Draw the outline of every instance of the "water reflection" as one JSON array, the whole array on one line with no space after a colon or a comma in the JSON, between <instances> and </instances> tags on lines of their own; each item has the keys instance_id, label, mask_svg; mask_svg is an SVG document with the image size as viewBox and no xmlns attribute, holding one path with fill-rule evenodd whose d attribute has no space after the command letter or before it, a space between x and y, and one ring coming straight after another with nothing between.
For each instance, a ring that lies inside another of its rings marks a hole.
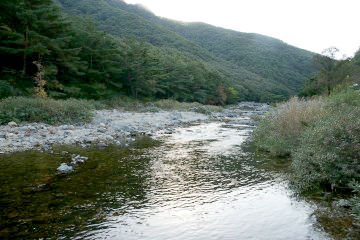
<instances>
[{"instance_id":1,"label":"water reflection","mask_svg":"<svg viewBox=\"0 0 360 240\"><path fill-rule=\"evenodd\" d=\"M141 144L130 149L120 149L116 147L110 147L104 150L71 148L67 149L70 153L74 152L89 157L89 161L73 174L66 176L54 176L54 169L65 159L58 154L30 153L21 153L10 156L4 156L0 158L1 224L0 236L18 238L100 239L157 239L207 239L293 239L327 239L326 235L313 227L314 220L311 216L313 209L311 205L293 198L286 182L280 174L271 172L257 166L258 162L252 155L242 151L240 146L253 130L248 117L233 118L226 122L213 122L175 129L172 135L160 134L156 137L163 142L160 146L141 148ZM40 186L39 191L34 186Z\"/></svg>"},{"instance_id":2,"label":"water reflection","mask_svg":"<svg viewBox=\"0 0 360 240\"><path fill-rule=\"evenodd\" d=\"M178 128L171 136L163 135L157 136L165 142L160 147L147 151L151 159L150 166L150 175L146 184L146 200L139 209L133 210L119 216L115 214L107 219L107 229L89 232L80 236L92 239L167 239L306 239L327 239L325 234L315 229L311 215L313 208L304 202L300 202L292 198L286 182L278 175L274 175L256 166L256 160L250 155L244 154L238 145L246 140L252 127L234 123L230 125L219 122L215 122L184 128Z\"/></svg>"}]
</instances>

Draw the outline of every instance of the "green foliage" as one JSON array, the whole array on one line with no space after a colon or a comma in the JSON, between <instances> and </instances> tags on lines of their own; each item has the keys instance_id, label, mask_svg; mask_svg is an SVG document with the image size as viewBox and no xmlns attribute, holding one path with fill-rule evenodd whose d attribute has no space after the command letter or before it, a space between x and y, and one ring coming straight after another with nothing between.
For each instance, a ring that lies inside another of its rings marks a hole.
<instances>
[{"instance_id":1,"label":"green foliage","mask_svg":"<svg viewBox=\"0 0 360 240\"><path fill-rule=\"evenodd\" d=\"M11 121L20 122L42 122L50 124L80 123L92 121L93 111L95 107L90 101L72 99L64 100L58 100L38 98L12 97L0 100L0 124L6 124Z\"/></svg>"},{"instance_id":2,"label":"green foliage","mask_svg":"<svg viewBox=\"0 0 360 240\"><path fill-rule=\"evenodd\" d=\"M1 97L17 95L32 95L35 87L43 96L47 95L54 98L66 98L109 99L115 96L124 95L139 99L152 98L170 98L186 102L194 101L206 104L224 105L242 100L271 101L283 100L298 91L300 85L314 70L310 63L313 54L287 45L278 40L258 35L241 33L218 28L203 24L192 24L186 25L159 18L144 9L115 0L81 0L77 1L67 0L54 1L70 15L66 15L50 0L3 0L0 10L0 58L9 60L1 64L0 79L6 81L15 91L10 91ZM41 87L35 85L34 79L39 72L35 63L43 66Z\"/></svg>"},{"instance_id":3,"label":"green foliage","mask_svg":"<svg viewBox=\"0 0 360 240\"><path fill-rule=\"evenodd\" d=\"M351 182L360 180L360 118L360 96L359 92L348 90L348 91L337 93L330 97L327 105L328 111L312 126L306 129L302 135L299 146L293 155L293 167L297 186L302 190L313 190L311 189L322 187L334 190L337 189L349 189Z\"/></svg>"},{"instance_id":4,"label":"green foliage","mask_svg":"<svg viewBox=\"0 0 360 240\"><path fill-rule=\"evenodd\" d=\"M359 223L360 221L360 184L357 182L353 182L351 186L353 188L354 196L351 200L352 206L352 211L355 218Z\"/></svg>"},{"instance_id":5,"label":"green foliage","mask_svg":"<svg viewBox=\"0 0 360 240\"><path fill-rule=\"evenodd\" d=\"M301 136L304 130L324 114L324 103L322 99L318 99L306 100L295 97L284 103L279 104L277 107L260 119L258 127L254 130L254 141L258 148L262 149L269 152L275 156L284 156L289 155L298 147Z\"/></svg>"},{"instance_id":6,"label":"green foliage","mask_svg":"<svg viewBox=\"0 0 360 240\"><path fill-rule=\"evenodd\" d=\"M336 60L334 59L337 49L331 48L324 51L325 55L318 55L314 56L314 62L319 66L320 70L319 74L312 78L306 81L303 89L300 95L305 97L317 95L325 93L328 95L336 88L340 85L358 83L360 78L360 72L359 53L355 54L354 58L349 58L341 60Z\"/></svg>"},{"instance_id":7,"label":"green foliage","mask_svg":"<svg viewBox=\"0 0 360 240\"><path fill-rule=\"evenodd\" d=\"M127 69L131 70L141 68L143 73L152 72L154 77L147 78L144 93L156 93L155 97L166 98L171 97L181 101L196 101L204 103L222 104L224 98L218 95L218 88L224 86L228 104L240 100L273 101L284 100L289 96L297 93L305 79L309 77L314 70L311 60L313 53L292 47L278 40L260 35L241 33L214 27L204 24L184 24L160 18L140 7L126 4L122 1L107 0L103 1L87 0L72 1L68 0L59 0L64 10L72 15L84 15L93 17L103 31L117 37L135 39L140 42L147 42L157 50L156 58L160 63L150 65L148 70L143 68L141 61L129 61ZM129 86L129 79L124 78L125 85ZM129 59L136 59L137 54L132 54ZM132 94L136 95L137 90L131 89ZM227 91L230 87L236 91ZM140 78L148 74L140 74ZM168 76L163 78L164 72ZM143 61L149 63L153 61Z\"/></svg>"},{"instance_id":8,"label":"green foliage","mask_svg":"<svg viewBox=\"0 0 360 240\"><path fill-rule=\"evenodd\" d=\"M13 88L10 83L4 80L0 80L0 99L5 98L11 96L14 91Z\"/></svg>"},{"instance_id":9,"label":"green foliage","mask_svg":"<svg viewBox=\"0 0 360 240\"><path fill-rule=\"evenodd\" d=\"M154 105L159 108L163 110L167 110L188 111L192 111L205 114L213 112L219 112L223 111L223 108L218 106L210 105L203 105L199 103L195 102L188 103L186 102L180 102L173 100L168 99L166 100L161 100L154 102Z\"/></svg>"},{"instance_id":10,"label":"green foliage","mask_svg":"<svg viewBox=\"0 0 360 240\"><path fill-rule=\"evenodd\" d=\"M349 191L351 187L351 183L360 180L360 105L360 92L349 88L344 90L334 91L329 97L309 100L301 100L294 98L288 102L280 105L261 120L258 127L255 131L254 138L255 145L259 148L268 151L274 155L291 155L293 174L293 182L296 187L302 191L317 190L342 190Z\"/></svg>"}]
</instances>

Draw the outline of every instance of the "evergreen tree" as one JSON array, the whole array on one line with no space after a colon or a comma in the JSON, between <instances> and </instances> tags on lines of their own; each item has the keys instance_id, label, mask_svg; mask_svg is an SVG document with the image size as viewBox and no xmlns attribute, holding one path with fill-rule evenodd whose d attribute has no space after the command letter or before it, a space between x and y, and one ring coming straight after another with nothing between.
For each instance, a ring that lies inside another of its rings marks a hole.
<instances>
[{"instance_id":1,"label":"evergreen tree","mask_svg":"<svg viewBox=\"0 0 360 240\"><path fill-rule=\"evenodd\" d=\"M69 23L62 15L59 9L55 6L51 0L6 0L2 3L0 25L2 28L0 33L2 46L0 49L2 57L6 57L11 60L6 64L8 68L18 70L21 65L21 80L33 80L33 76L37 73L38 69L35 62L44 66L45 77L49 80L55 79L56 74L63 75L67 72L74 74L80 74L79 69L80 63L77 55L80 49L69 49L67 47L72 38L68 35Z\"/></svg>"}]
</instances>

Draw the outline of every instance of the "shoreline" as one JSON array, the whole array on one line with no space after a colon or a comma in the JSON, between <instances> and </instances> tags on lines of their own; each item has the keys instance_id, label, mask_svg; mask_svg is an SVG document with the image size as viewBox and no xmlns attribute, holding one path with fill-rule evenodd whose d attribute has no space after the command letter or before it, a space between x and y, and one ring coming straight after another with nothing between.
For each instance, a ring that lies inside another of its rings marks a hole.
<instances>
[{"instance_id":1,"label":"shoreline","mask_svg":"<svg viewBox=\"0 0 360 240\"><path fill-rule=\"evenodd\" d=\"M105 147L110 144L121 145L125 145L134 140L134 136L143 135L152 136L162 129L166 133L171 134L172 130L180 125L206 121L222 121L229 117L233 117L242 114L247 111L258 111L262 113L269 109L269 105L261 103L244 102L236 105L225 108L223 112L213 112L209 114L205 114L188 111L170 111L148 112L129 112L118 110L101 110L95 111L94 117L91 123L77 125L71 124L55 126L42 123L26 123L18 125L11 124L0 126L0 154L8 154L35 149L36 150L45 151L51 149L52 145L70 145L77 144L83 147L88 147L92 145L100 147Z\"/></svg>"}]
</instances>

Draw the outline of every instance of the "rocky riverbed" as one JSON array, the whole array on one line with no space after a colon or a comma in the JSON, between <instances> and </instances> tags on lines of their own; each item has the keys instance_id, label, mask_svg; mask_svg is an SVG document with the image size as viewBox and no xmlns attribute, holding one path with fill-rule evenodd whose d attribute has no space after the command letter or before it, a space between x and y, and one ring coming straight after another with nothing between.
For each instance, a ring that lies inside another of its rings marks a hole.
<instances>
[{"instance_id":1,"label":"rocky riverbed","mask_svg":"<svg viewBox=\"0 0 360 240\"><path fill-rule=\"evenodd\" d=\"M153 112L126 112L118 110L101 110L95 112L95 116L92 122L88 124L74 125L67 125L53 126L41 123L29 123L17 125L13 122L0 127L0 154L10 153L32 149L47 150L51 149L51 145L61 145L78 144L84 147L95 145L99 147L104 147L110 144L126 144L133 140L134 136L139 135L152 135L159 131L171 134L172 130L179 125L192 123L202 121L213 121L220 120L246 113L248 111L257 111L261 113L269 109L269 105L265 104L251 103L242 103L227 108L220 112L203 114L195 112L167 111Z\"/></svg>"}]
</instances>

